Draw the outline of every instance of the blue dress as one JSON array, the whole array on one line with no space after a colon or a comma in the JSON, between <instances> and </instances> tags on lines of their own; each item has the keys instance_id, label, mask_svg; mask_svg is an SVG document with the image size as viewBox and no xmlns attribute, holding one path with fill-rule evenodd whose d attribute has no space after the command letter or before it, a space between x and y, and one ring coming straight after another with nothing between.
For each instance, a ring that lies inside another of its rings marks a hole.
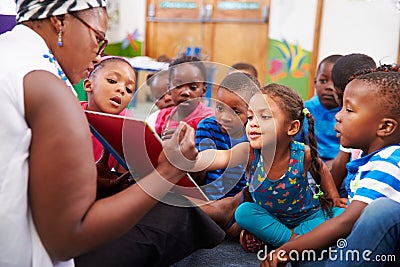
<instances>
[{"instance_id":1,"label":"blue dress","mask_svg":"<svg viewBox=\"0 0 400 267\"><path fill-rule=\"evenodd\" d=\"M292 235L292 229L296 235L305 234L330 218L321 208L318 200L313 199L313 192L309 186L307 176L304 170L304 144L293 141L290 146L290 161L286 172L280 179L272 181L267 177L264 167L264 163L259 150L255 151L255 157L251 167L250 184L249 188L255 202L254 203L246 202L241 204L237 209L235 213L235 218L238 225L252 233L258 238L270 245L278 247L289 241ZM345 209L334 207L332 211L334 217L338 216Z\"/></svg>"},{"instance_id":2,"label":"blue dress","mask_svg":"<svg viewBox=\"0 0 400 267\"><path fill-rule=\"evenodd\" d=\"M277 218L282 222L289 225L296 224L317 211L320 205L318 200L313 199L313 193L309 186L307 176L304 170L304 154L305 144L293 141L290 146L290 159L288 168L284 176L277 180L271 181L267 176L264 169L264 163L259 150L256 152L256 157L251 167L251 172L255 171L251 176L250 191L256 203L261 206Z\"/></svg>"}]
</instances>

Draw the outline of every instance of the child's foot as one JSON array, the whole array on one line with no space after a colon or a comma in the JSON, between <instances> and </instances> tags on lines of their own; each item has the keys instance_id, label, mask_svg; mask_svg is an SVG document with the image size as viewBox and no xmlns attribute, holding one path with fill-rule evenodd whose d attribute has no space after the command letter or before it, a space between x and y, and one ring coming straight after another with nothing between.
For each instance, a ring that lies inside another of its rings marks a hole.
<instances>
[{"instance_id":1,"label":"child's foot","mask_svg":"<svg viewBox=\"0 0 400 267\"><path fill-rule=\"evenodd\" d=\"M249 232L245 230L242 230L240 234L240 243L244 251L253 253L258 251L264 248L265 243L262 241L258 239L252 234Z\"/></svg>"},{"instance_id":2,"label":"child's foot","mask_svg":"<svg viewBox=\"0 0 400 267\"><path fill-rule=\"evenodd\" d=\"M234 223L227 229L225 231L228 237L232 238L236 238L239 237L240 234L242 229L241 228L236 222Z\"/></svg>"},{"instance_id":3,"label":"child's foot","mask_svg":"<svg viewBox=\"0 0 400 267\"><path fill-rule=\"evenodd\" d=\"M247 186L242 190L243 194L243 201L246 202L254 202L252 197L249 191L249 187Z\"/></svg>"},{"instance_id":4,"label":"child's foot","mask_svg":"<svg viewBox=\"0 0 400 267\"><path fill-rule=\"evenodd\" d=\"M298 236L299 235L295 234L294 229L290 229L292 233L291 237L290 237L289 241L296 239Z\"/></svg>"},{"instance_id":5,"label":"child's foot","mask_svg":"<svg viewBox=\"0 0 400 267\"><path fill-rule=\"evenodd\" d=\"M200 208L218 224L218 225L225 230L229 229L235 222L234 213L239 204L243 202L242 196L244 195L240 192L232 197L228 197L217 200L209 204L201 206Z\"/></svg>"}]
</instances>

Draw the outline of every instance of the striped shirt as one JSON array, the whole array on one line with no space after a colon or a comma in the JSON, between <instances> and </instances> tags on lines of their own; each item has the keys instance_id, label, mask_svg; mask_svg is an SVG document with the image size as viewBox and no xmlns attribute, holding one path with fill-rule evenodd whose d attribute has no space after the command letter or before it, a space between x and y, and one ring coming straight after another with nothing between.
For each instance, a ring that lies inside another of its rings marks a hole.
<instances>
[{"instance_id":1,"label":"striped shirt","mask_svg":"<svg viewBox=\"0 0 400 267\"><path fill-rule=\"evenodd\" d=\"M232 168L215 170L206 172L206 182L207 186L204 187L206 195L212 200L218 199L227 196L233 196L242 190L246 183L246 175L245 168L242 164ZM217 123L214 115L213 117L205 118L201 120L196 131L196 146L199 151L203 151L208 149L225 150L229 150L235 145L244 142L248 142L246 134L238 139L233 139L223 132Z\"/></svg>"},{"instance_id":2,"label":"striped shirt","mask_svg":"<svg viewBox=\"0 0 400 267\"><path fill-rule=\"evenodd\" d=\"M393 145L381 149L348 163L347 165L348 173L346 180L346 189L349 194L349 202L356 200L364 202L368 204L377 198L386 197L400 203L400 145Z\"/></svg>"}]
</instances>

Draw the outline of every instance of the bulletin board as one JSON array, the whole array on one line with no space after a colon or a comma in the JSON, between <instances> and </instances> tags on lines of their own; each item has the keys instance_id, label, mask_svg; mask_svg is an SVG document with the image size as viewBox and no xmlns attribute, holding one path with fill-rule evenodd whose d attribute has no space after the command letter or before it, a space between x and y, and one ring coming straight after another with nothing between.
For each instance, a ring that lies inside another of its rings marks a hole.
<instances>
[{"instance_id":1,"label":"bulletin board","mask_svg":"<svg viewBox=\"0 0 400 267\"><path fill-rule=\"evenodd\" d=\"M306 1L298 0L272 0L271 4L268 53L267 70L267 75L266 79L267 83L278 83L286 85L294 89L301 95L303 99L307 99L313 95L314 89L313 82L316 64L316 55L318 55L318 45L319 25L321 17L322 6L323 0L310 0Z\"/></svg>"}]
</instances>

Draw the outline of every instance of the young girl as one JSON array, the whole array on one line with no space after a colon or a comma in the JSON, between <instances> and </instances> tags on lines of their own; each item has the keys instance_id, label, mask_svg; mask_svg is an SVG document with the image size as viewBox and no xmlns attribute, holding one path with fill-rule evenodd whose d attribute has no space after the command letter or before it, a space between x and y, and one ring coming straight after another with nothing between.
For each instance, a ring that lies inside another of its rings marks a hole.
<instances>
[{"instance_id":1,"label":"young girl","mask_svg":"<svg viewBox=\"0 0 400 267\"><path fill-rule=\"evenodd\" d=\"M290 252L295 251L300 254L305 250L318 250L326 248L336 242L338 249L346 250L350 247L349 253L358 252L363 255L355 262L354 258L349 259L348 254L343 251L338 251L335 255L336 260L329 256L331 266L356 266L383 266L390 255L399 254L399 237L398 233L399 215L393 210L391 214L384 211L377 210L373 213L364 211L368 205L378 200L391 199L393 204L400 203L400 191L399 187L400 175L399 163L400 159L400 104L400 96L399 92L400 82L400 67L384 66L370 73L357 77L348 84L344 92L342 109L336 116L337 123L335 128L340 138L341 146L362 149L362 157L348 163L347 168L349 173L346 179L346 188L349 194L349 204L345 211L339 216L322 224L314 230L280 247L267 257L261 266L275 266L279 261L287 263ZM352 231L360 233L359 228L378 229L373 236L366 232L367 238L363 235L356 236ZM338 257L339 252L346 257ZM393 250L397 243L397 252ZM344 240L346 246L339 242ZM393 262L393 266L399 265ZM390 234L394 229L395 233ZM325 262L320 263L325 266Z\"/></svg>"},{"instance_id":2,"label":"young girl","mask_svg":"<svg viewBox=\"0 0 400 267\"><path fill-rule=\"evenodd\" d=\"M84 82L84 88L88 97L88 102L81 102L81 106L85 110L100 112L123 116L132 116L126 108L132 99L135 88L136 80L135 72L129 62L122 58L118 57L105 57L100 63L96 65L88 77ZM108 166L115 169L118 172L122 173L126 171L118 163L114 157L110 156L108 152L103 154L103 146L93 134L92 136L93 150L95 159L98 167L108 162ZM101 187L102 188L108 187L104 183L112 181L99 179L98 182L104 182ZM122 176L123 179L117 180L121 185L128 176ZM98 192L98 197L103 196L102 192ZM118 183L114 186L118 187ZM117 192L120 189L116 188ZM110 193L114 192L112 189Z\"/></svg>"},{"instance_id":3,"label":"young girl","mask_svg":"<svg viewBox=\"0 0 400 267\"><path fill-rule=\"evenodd\" d=\"M207 88L206 84L207 78L207 71L203 63L198 58L189 56L183 56L175 60L170 64L169 75L169 91L175 106L161 110L157 117L155 130L160 136L168 127L174 128L181 120L186 122L196 130L198 124L203 118L213 116L215 111L212 108L206 107L201 101L205 94Z\"/></svg>"},{"instance_id":4,"label":"young girl","mask_svg":"<svg viewBox=\"0 0 400 267\"><path fill-rule=\"evenodd\" d=\"M344 209L338 208L331 208L331 202L338 206L345 206L345 202L340 200L329 171L318 156L317 147L313 130L314 121L311 115L304 107L303 100L295 91L285 86L276 84L270 84L261 90L262 94L257 94L250 99L248 114L248 121L246 127L247 135L255 154L255 158L250 169L250 184L249 188L255 203L246 202L239 206L235 214L236 220L238 224L264 242L276 247L283 244L298 235L306 233L331 217L339 215ZM308 118L310 147L292 140L301 128L304 117ZM241 243L246 251L258 249L257 242L252 242L252 236L243 230L241 236ZM316 192L312 192L308 184L307 171L310 171L317 184Z\"/></svg>"}]
</instances>

